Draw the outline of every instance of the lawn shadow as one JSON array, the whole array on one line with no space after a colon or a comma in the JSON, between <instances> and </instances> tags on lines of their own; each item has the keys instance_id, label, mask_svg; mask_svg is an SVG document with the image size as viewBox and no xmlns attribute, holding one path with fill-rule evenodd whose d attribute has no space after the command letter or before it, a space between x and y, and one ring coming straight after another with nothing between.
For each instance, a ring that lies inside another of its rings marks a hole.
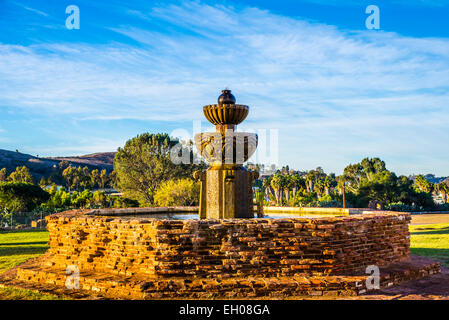
<instances>
[{"instance_id":1,"label":"lawn shadow","mask_svg":"<svg viewBox=\"0 0 449 320\"><path fill-rule=\"evenodd\" d=\"M449 236L449 227L438 229L422 227L421 227L413 229L416 230L409 233L412 235L437 235L448 234Z\"/></svg>"},{"instance_id":2,"label":"lawn shadow","mask_svg":"<svg viewBox=\"0 0 449 320\"><path fill-rule=\"evenodd\" d=\"M28 254L32 255L37 254L41 254L45 253L48 249L47 242L36 242L34 243L28 243L31 244L40 244L37 246L33 246L25 247L15 244L17 246L13 246L13 244L9 244L7 244L12 246L4 247L0 247L0 256L4 256L23 255Z\"/></svg>"},{"instance_id":3,"label":"lawn shadow","mask_svg":"<svg viewBox=\"0 0 449 320\"><path fill-rule=\"evenodd\" d=\"M21 242L5 243L1 243L0 246L11 246L28 245L47 245L48 242L46 241L39 241L35 242Z\"/></svg>"},{"instance_id":4,"label":"lawn shadow","mask_svg":"<svg viewBox=\"0 0 449 320\"><path fill-rule=\"evenodd\" d=\"M410 248L411 253L415 255L427 257L440 262L442 266L449 267L449 249L427 248Z\"/></svg>"}]
</instances>

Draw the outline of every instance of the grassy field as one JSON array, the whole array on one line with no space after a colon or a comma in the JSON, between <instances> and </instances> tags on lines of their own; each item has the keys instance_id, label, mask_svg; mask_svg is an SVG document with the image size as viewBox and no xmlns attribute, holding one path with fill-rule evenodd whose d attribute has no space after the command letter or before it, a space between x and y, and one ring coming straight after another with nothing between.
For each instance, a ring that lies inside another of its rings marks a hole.
<instances>
[{"instance_id":1,"label":"grassy field","mask_svg":"<svg viewBox=\"0 0 449 320\"><path fill-rule=\"evenodd\" d=\"M31 258L37 257L44 253L48 248L47 244L48 240L48 231L15 231L13 232L0 232L0 273L5 271ZM11 288L0 288L0 300L10 299L17 300L23 299L30 300L59 299L55 296L37 293L30 290Z\"/></svg>"},{"instance_id":2,"label":"grassy field","mask_svg":"<svg viewBox=\"0 0 449 320\"><path fill-rule=\"evenodd\" d=\"M0 233L0 273L5 271L31 258L39 256L45 252L48 248L47 244L49 236L47 231L28 231L24 232L17 231L13 232L4 232Z\"/></svg>"},{"instance_id":3,"label":"grassy field","mask_svg":"<svg viewBox=\"0 0 449 320\"><path fill-rule=\"evenodd\" d=\"M36 257L42 254L47 250L48 232L44 231L31 231L19 232L4 232L0 233L0 273L5 271L31 258ZM449 267L449 222L442 224L422 225L410 226L411 238L411 250L412 254L428 257L441 262L442 266ZM28 290L16 289L10 288L0 288L0 300L5 299L59 299L55 296L41 294Z\"/></svg>"},{"instance_id":4,"label":"grassy field","mask_svg":"<svg viewBox=\"0 0 449 320\"><path fill-rule=\"evenodd\" d=\"M411 238L411 253L415 255L424 256L441 262L442 266L449 268L449 223L442 224L422 225L410 226Z\"/></svg>"}]
</instances>

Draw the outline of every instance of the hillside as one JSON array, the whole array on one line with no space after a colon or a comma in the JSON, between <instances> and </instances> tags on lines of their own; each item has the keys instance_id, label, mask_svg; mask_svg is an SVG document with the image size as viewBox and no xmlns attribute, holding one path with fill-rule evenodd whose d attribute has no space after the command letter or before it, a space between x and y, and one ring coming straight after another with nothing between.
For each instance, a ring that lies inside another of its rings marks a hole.
<instances>
[{"instance_id":1,"label":"hillside","mask_svg":"<svg viewBox=\"0 0 449 320\"><path fill-rule=\"evenodd\" d=\"M0 168L6 168L10 174L18 166L27 166L34 177L38 179L43 176L47 177L56 170L60 161L65 160L69 162L73 166L87 166L90 170L97 169L106 169L109 173L113 168L113 160L115 152L96 153L82 156L66 157L36 157L28 154L0 149Z\"/></svg>"},{"instance_id":2,"label":"hillside","mask_svg":"<svg viewBox=\"0 0 449 320\"><path fill-rule=\"evenodd\" d=\"M112 166L114 157L116 152L105 152L103 153L97 153L80 156L64 157L48 157L44 159L61 161L65 160L76 165L85 165L96 166L101 167L108 170L112 170Z\"/></svg>"}]
</instances>

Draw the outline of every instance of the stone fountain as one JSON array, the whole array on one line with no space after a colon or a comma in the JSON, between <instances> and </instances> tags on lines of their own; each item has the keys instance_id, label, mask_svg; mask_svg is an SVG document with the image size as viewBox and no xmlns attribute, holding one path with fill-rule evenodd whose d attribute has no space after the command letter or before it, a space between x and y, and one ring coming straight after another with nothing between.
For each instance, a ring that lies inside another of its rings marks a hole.
<instances>
[{"instance_id":1,"label":"stone fountain","mask_svg":"<svg viewBox=\"0 0 449 320\"><path fill-rule=\"evenodd\" d=\"M47 216L47 228L50 234L49 250L39 258L32 259L0 275L0 284L69 294L96 295L116 299L240 298L263 296L276 298L314 296L341 296L362 294L379 289L369 285L371 276L366 273L367 267L380 266L379 288L383 288L440 272L440 264L410 256L409 213L365 210L358 214L350 215L350 209L344 209L348 215L343 217L339 208L335 208L335 215L302 217L293 214L283 218L253 218L251 184L259 173L246 171L242 166L257 148L257 134L236 132L236 126L248 116L249 106L236 104L230 90L224 90L216 105L208 105L203 108L206 118L216 126L216 132L198 134L195 138L197 148L211 166L206 172L199 171L194 174L201 182L200 220L180 214L171 217L172 212L196 212L196 207L98 209L71 210Z\"/></svg>"},{"instance_id":2,"label":"stone fountain","mask_svg":"<svg viewBox=\"0 0 449 320\"><path fill-rule=\"evenodd\" d=\"M257 134L244 132L236 132L236 127L248 116L249 106L236 104L236 100L229 90L223 90L218 99L218 104L208 105L203 107L204 114L208 121L216 126L216 132L200 133L195 136L195 143L198 150L206 161L210 162L210 168L206 171L197 171L194 175L201 183L200 204L199 215L201 219L212 218L218 219L237 218L254 218L253 205L252 183L258 176L258 172L250 172L241 166L253 155L257 147L258 139Z\"/></svg>"}]
</instances>

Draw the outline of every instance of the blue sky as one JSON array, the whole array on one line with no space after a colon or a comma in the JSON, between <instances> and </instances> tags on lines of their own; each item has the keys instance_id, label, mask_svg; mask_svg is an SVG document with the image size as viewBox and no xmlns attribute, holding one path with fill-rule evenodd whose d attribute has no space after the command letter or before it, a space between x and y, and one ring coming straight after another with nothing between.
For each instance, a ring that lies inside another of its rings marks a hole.
<instances>
[{"instance_id":1,"label":"blue sky","mask_svg":"<svg viewBox=\"0 0 449 320\"><path fill-rule=\"evenodd\" d=\"M232 89L239 103L250 105L250 114L239 130L278 130L279 146L279 164L305 170L321 166L325 171L339 174L347 164L357 162L366 156L383 158L390 169L399 174L430 173L449 176L449 94L449 4L445 1L351 1L324 0L252 1L128 1L38 1L0 0L0 148L19 151L41 156L74 155L114 150L130 138L144 131L192 134L194 125L201 121L202 130L212 130L202 115L202 105L214 103L224 86ZM66 7L73 4L80 8L80 30L69 30L65 27ZM365 7L372 4L380 7L380 30L367 30Z\"/></svg>"}]
</instances>

